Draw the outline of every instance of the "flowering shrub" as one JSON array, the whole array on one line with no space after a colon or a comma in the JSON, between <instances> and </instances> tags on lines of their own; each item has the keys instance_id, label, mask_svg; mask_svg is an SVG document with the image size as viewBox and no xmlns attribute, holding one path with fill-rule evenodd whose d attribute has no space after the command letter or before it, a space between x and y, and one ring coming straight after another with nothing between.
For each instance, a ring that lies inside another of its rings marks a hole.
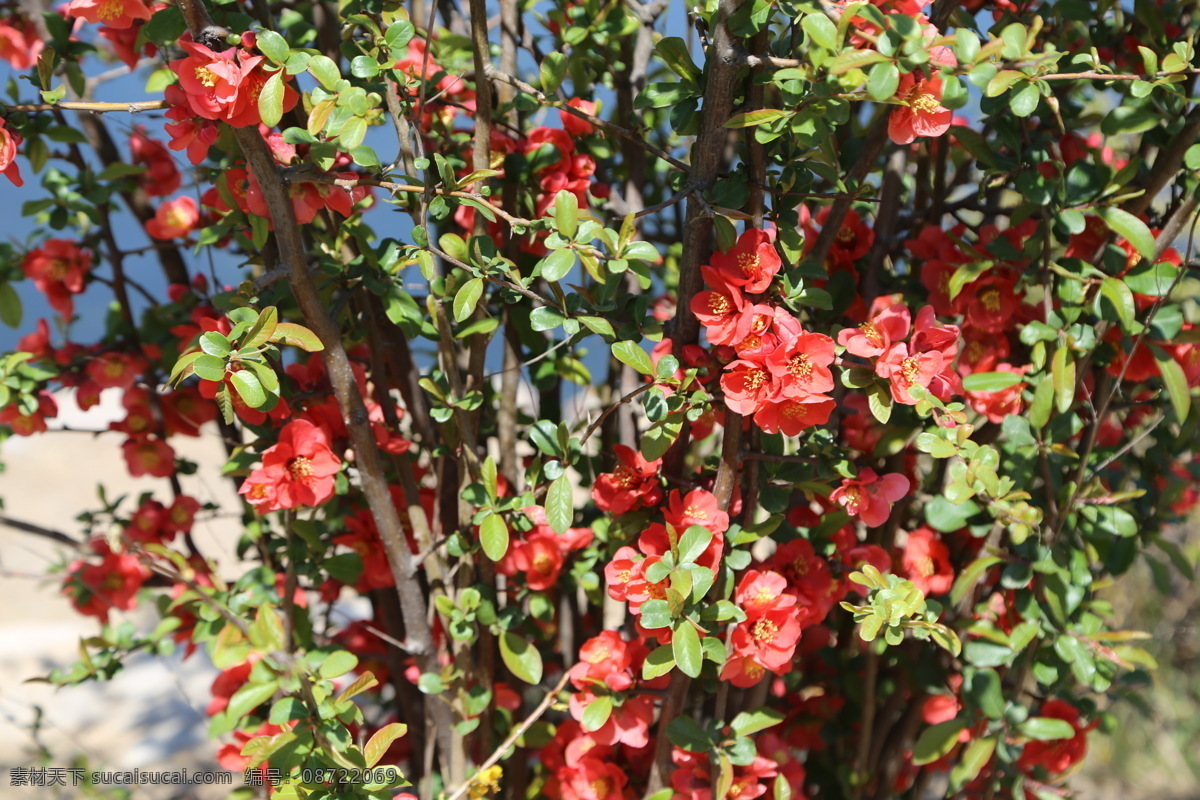
<instances>
[{"instance_id":1,"label":"flowering shrub","mask_svg":"<svg viewBox=\"0 0 1200 800\"><path fill-rule=\"evenodd\" d=\"M1136 11L1089 3L714 0L688 10L703 38L669 29L665 3L444 4L75 0L37 19L9 6L0 22L0 56L28 79L0 112L0 166L37 234L0 247L0 320L25 334L0 364L0 425L8 436L51 436L66 388L83 409L118 396L124 462L146 491L85 514L83 536L17 525L74 545L62 564L62 595L100 627L79 664L50 676L60 685L107 678L140 648L211 659L219 670L207 710L220 764L263 778L234 796L722 800L955 796L1059 798L1114 701L1142 682L1154 661L1114 619L1102 589L1141 560L1166 558L1187 576L1193 570L1167 533L1198 501L1192 390L1200 380L1192 249L1200 171L1200 112L1193 106L1195 14L1176 0L1139 1ZM217 565L190 535L194 525L221 512L242 520L241 563ZM198 468L236 481L241 506L227 510L183 493L177 476ZM227 463L196 467L177 456L179 437L220 436ZM116 59L145 80L146 99L98 100ZM114 312L96 341L82 341L76 321L100 312L84 293L110 291ZM51 316L26 322L15 283L28 280ZM145 631L113 619L147 607L160 621Z\"/></svg>"}]
</instances>

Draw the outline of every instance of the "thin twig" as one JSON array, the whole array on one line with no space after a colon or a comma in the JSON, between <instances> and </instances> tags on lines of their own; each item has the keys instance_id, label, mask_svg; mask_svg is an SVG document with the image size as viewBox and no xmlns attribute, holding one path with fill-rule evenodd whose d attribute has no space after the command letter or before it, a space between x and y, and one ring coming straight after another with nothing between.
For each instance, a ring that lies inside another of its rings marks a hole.
<instances>
[{"instance_id":1,"label":"thin twig","mask_svg":"<svg viewBox=\"0 0 1200 800\"><path fill-rule=\"evenodd\" d=\"M539 704L529 716L519 724L501 744L480 766L476 774L477 775L493 766L501 760L505 754L517 741L549 708L560 691L564 689L570 676L569 670L565 670L561 678L552 690L548 692ZM459 800L467 793L474 782L474 777L457 788L446 800Z\"/></svg>"},{"instance_id":2,"label":"thin twig","mask_svg":"<svg viewBox=\"0 0 1200 800\"><path fill-rule=\"evenodd\" d=\"M118 112L138 113L146 111L163 110L171 107L165 100L155 101L108 102L84 101L62 101L57 103L23 104L9 105L4 108L9 112L18 112L29 113L62 110L99 113Z\"/></svg>"}]
</instances>

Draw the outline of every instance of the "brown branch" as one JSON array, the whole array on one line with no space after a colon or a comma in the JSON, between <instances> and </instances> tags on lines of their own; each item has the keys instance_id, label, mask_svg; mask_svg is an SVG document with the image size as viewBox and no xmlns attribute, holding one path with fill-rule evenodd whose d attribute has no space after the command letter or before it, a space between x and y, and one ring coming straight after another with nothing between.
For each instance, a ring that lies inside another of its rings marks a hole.
<instances>
[{"instance_id":1,"label":"brown branch","mask_svg":"<svg viewBox=\"0 0 1200 800\"><path fill-rule=\"evenodd\" d=\"M5 515L0 515L0 525L44 538L78 549L84 547L84 543L64 533L43 526L9 517Z\"/></svg>"},{"instance_id":2,"label":"brown branch","mask_svg":"<svg viewBox=\"0 0 1200 800\"><path fill-rule=\"evenodd\" d=\"M235 129L234 134L250 169L262 189L274 231L274 239L303 318L324 345L322 357L355 454L360 483L383 543L396 583L407 636L406 646L423 672L437 672L441 668L426 611L426 601L389 486L381 456L372 431L364 401L358 389L352 367L341 340L342 329L330 315L310 276L303 241L288 192L265 143L256 128ZM216 28L201 0L177 0L194 39L211 38ZM454 718L448 705L435 699L427 704L444 754L448 757Z\"/></svg>"}]
</instances>

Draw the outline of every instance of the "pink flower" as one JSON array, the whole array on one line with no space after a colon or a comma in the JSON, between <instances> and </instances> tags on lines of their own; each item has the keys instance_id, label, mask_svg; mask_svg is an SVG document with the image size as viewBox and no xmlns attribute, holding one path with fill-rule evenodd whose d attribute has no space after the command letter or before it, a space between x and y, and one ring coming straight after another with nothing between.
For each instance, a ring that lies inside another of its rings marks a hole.
<instances>
[{"instance_id":1,"label":"pink flower","mask_svg":"<svg viewBox=\"0 0 1200 800\"><path fill-rule=\"evenodd\" d=\"M910 480L897 472L879 476L871 468L865 468L860 471L858 479L844 479L841 486L832 492L831 499L843 507L852 516L858 516L867 526L874 527L884 524L890 515L892 504L904 497L910 489Z\"/></svg>"}]
</instances>

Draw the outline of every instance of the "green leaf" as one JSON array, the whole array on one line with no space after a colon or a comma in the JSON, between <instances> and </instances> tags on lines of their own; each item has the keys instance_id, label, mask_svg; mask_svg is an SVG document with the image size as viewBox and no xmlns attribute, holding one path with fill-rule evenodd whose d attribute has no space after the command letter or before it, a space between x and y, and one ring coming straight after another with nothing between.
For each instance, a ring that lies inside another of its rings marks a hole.
<instances>
[{"instance_id":1,"label":"green leaf","mask_svg":"<svg viewBox=\"0 0 1200 800\"><path fill-rule=\"evenodd\" d=\"M736 736L748 736L778 724L786 717L783 713L774 709L763 707L739 713L731 723L731 729Z\"/></svg>"},{"instance_id":2,"label":"green leaf","mask_svg":"<svg viewBox=\"0 0 1200 800\"><path fill-rule=\"evenodd\" d=\"M1136 312L1135 301L1132 290L1121 279L1109 276L1104 278L1101 284L1100 296L1112 305L1123 327L1127 331L1133 327Z\"/></svg>"},{"instance_id":3,"label":"green leaf","mask_svg":"<svg viewBox=\"0 0 1200 800\"><path fill-rule=\"evenodd\" d=\"M222 359L212 355L206 354L202 354L194 360L191 364L193 370L201 379L219 382L223 380L225 376L225 363Z\"/></svg>"},{"instance_id":4,"label":"green leaf","mask_svg":"<svg viewBox=\"0 0 1200 800\"><path fill-rule=\"evenodd\" d=\"M328 655L317 670L322 678L331 679L339 677L353 670L358 664L358 658L351 652L344 650L339 650Z\"/></svg>"},{"instance_id":5,"label":"green leaf","mask_svg":"<svg viewBox=\"0 0 1200 800\"><path fill-rule=\"evenodd\" d=\"M343 150L351 150L362 144L366 134L367 124L366 120L361 117L354 116L347 119L338 134L338 140Z\"/></svg>"},{"instance_id":6,"label":"green leaf","mask_svg":"<svg viewBox=\"0 0 1200 800\"><path fill-rule=\"evenodd\" d=\"M232 719L241 719L271 697L278 687L275 682L263 684L246 683L230 697L226 712Z\"/></svg>"},{"instance_id":7,"label":"green leaf","mask_svg":"<svg viewBox=\"0 0 1200 800\"><path fill-rule=\"evenodd\" d=\"M674 630L671 646L675 661L683 673L694 679L700 675L703 662L703 653L698 633L690 621L683 619Z\"/></svg>"},{"instance_id":8,"label":"green leaf","mask_svg":"<svg viewBox=\"0 0 1200 800\"><path fill-rule=\"evenodd\" d=\"M216 331L203 333L199 338L198 342L203 352L224 360L230 355L232 349L228 338Z\"/></svg>"},{"instance_id":9,"label":"green leaf","mask_svg":"<svg viewBox=\"0 0 1200 800\"><path fill-rule=\"evenodd\" d=\"M707 549L713 538L713 533L705 527L698 525L693 525L688 527L678 543L679 563L684 564L693 563Z\"/></svg>"},{"instance_id":10,"label":"green leaf","mask_svg":"<svg viewBox=\"0 0 1200 800\"><path fill-rule=\"evenodd\" d=\"M374 767L385 754L393 742L407 733L407 725L398 722L394 722L386 725L374 733L363 748L367 767Z\"/></svg>"},{"instance_id":11,"label":"green leaf","mask_svg":"<svg viewBox=\"0 0 1200 800\"><path fill-rule=\"evenodd\" d=\"M1009 101L1010 109L1014 116L1021 118L1028 117L1036 110L1041 98L1041 94L1037 85L1033 83L1028 83L1012 95Z\"/></svg>"},{"instance_id":12,"label":"green leaf","mask_svg":"<svg viewBox=\"0 0 1200 800\"><path fill-rule=\"evenodd\" d=\"M949 753L958 742L959 733L966 728L966 720L953 719L932 726L924 730L913 747L912 763L917 766L932 763Z\"/></svg>"},{"instance_id":13,"label":"green leaf","mask_svg":"<svg viewBox=\"0 0 1200 800\"><path fill-rule=\"evenodd\" d=\"M1076 366L1069 348L1064 345L1056 349L1052 364L1051 377L1053 388L1054 404L1059 413L1066 413L1070 408L1075 398Z\"/></svg>"},{"instance_id":14,"label":"green leaf","mask_svg":"<svg viewBox=\"0 0 1200 800\"><path fill-rule=\"evenodd\" d=\"M1029 408L1028 417L1031 426L1040 430L1048 423L1054 397L1053 381L1044 377L1035 391L1033 400Z\"/></svg>"},{"instance_id":15,"label":"green leaf","mask_svg":"<svg viewBox=\"0 0 1200 800\"><path fill-rule=\"evenodd\" d=\"M980 577L989 569L1003 560L997 556L985 556L976 559L961 572L954 583L949 596L952 605L957 605L974 586Z\"/></svg>"},{"instance_id":16,"label":"green leaf","mask_svg":"<svg viewBox=\"0 0 1200 800\"><path fill-rule=\"evenodd\" d=\"M643 680L652 680L671 671L676 666L671 646L665 645L657 648L648 655L643 663L642 674Z\"/></svg>"},{"instance_id":17,"label":"green leaf","mask_svg":"<svg viewBox=\"0 0 1200 800\"><path fill-rule=\"evenodd\" d=\"M556 196L554 203L554 212L555 226L560 234L567 239L574 239L578 229L578 200L574 193L566 190L560 190Z\"/></svg>"},{"instance_id":18,"label":"green leaf","mask_svg":"<svg viewBox=\"0 0 1200 800\"><path fill-rule=\"evenodd\" d=\"M284 37L275 31L265 30L256 33L256 48L271 61L277 64L285 63L289 55L290 49Z\"/></svg>"},{"instance_id":19,"label":"green leaf","mask_svg":"<svg viewBox=\"0 0 1200 800\"><path fill-rule=\"evenodd\" d=\"M1151 260L1155 257L1155 238L1146 224L1132 214L1116 207L1107 207L1096 210L1098 214L1112 231L1126 239L1144 259Z\"/></svg>"},{"instance_id":20,"label":"green leaf","mask_svg":"<svg viewBox=\"0 0 1200 800\"><path fill-rule=\"evenodd\" d=\"M267 395L260 380L252 370L244 369L230 374L230 382L241 398L250 408L259 408L267 402Z\"/></svg>"},{"instance_id":21,"label":"green leaf","mask_svg":"<svg viewBox=\"0 0 1200 800\"><path fill-rule=\"evenodd\" d=\"M318 55L311 58L308 65L308 70L320 83L322 87L330 91L335 91L337 83L341 78L341 73L336 63L328 57L323 55Z\"/></svg>"},{"instance_id":22,"label":"green leaf","mask_svg":"<svg viewBox=\"0 0 1200 800\"><path fill-rule=\"evenodd\" d=\"M804 30L808 33L811 40L821 47L831 51L837 50L840 44L837 27L825 14L818 12L805 16L801 23Z\"/></svg>"},{"instance_id":23,"label":"green leaf","mask_svg":"<svg viewBox=\"0 0 1200 800\"><path fill-rule=\"evenodd\" d=\"M560 52L552 52L545 55L540 67L540 77L543 91L551 93L557 90L564 80L567 73L568 63L566 55Z\"/></svg>"},{"instance_id":24,"label":"green leaf","mask_svg":"<svg viewBox=\"0 0 1200 800\"><path fill-rule=\"evenodd\" d=\"M285 91L283 80L284 72L280 70L273 73L262 87L258 97L257 106L263 124L272 128L280 122L283 112L283 102Z\"/></svg>"},{"instance_id":25,"label":"green leaf","mask_svg":"<svg viewBox=\"0 0 1200 800\"><path fill-rule=\"evenodd\" d=\"M874 417L882 424L887 424L892 413L893 399L889 391L878 384L872 384L867 391L867 397L869 409Z\"/></svg>"},{"instance_id":26,"label":"green leaf","mask_svg":"<svg viewBox=\"0 0 1200 800\"><path fill-rule=\"evenodd\" d=\"M355 77L363 79L369 79L375 77L380 71L380 66L376 60L370 56L366 55L359 55L351 60L351 74Z\"/></svg>"},{"instance_id":27,"label":"green leaf","mask_svg":"<svg viewBox=\"0 0 1200 800\"><path fill-rule=\"evenodd\" d=\"M480 522L480 537L482 549L487 557L494 562L500 561L505 555L509 546L509 530L503 516L497 513L491 513Z\"/></svg>"},{"instance_id":28,"label":"green leaf","mask_svg":"<svg viewBox=\"0 0 1200 800\"><path fill-rule=\"evenodd\" d=\"M482 278L472 278L460 287L453 300L453 315L456 322L461 322L468 318L474 311L483 293L483 286L484 282Z\"/></svg>"},{"instance_id":29,"label":"green leaf","mask_svg":"<svg viewBox=\"0 0 1200 800\"><path fill-rule=\"evenodd\" d=\"M690 752L707 752L712 748L713 742L708 732L689 716L685 714L671 720L667 728L667 735L670 742L675 745Z\"/></svg>"},{"instance_id":30,"label":"green leaf","mask_svg":"<svg viewBox=\"0 0 1200 800\"><path fill-rule=\"evenodd\" d=\"M565 318L557 309L547 306L543 306L535 309L530 315L530 323L533 330L541 332L554 329L562 325Z\"/></svg>"},{"instance_id":31,"label":"green leaf","mask_svg":"<svg viewBox=\"0 0 1200 800\"><path fill-rule=\"evenodd\" d=\"M1154 345L1149 345L1158 365L1169 399L1177 420L1181 423L1187 419L1190 409L1191 400L1187 377L1182 368L1172 355Z\"/></svg>"},{"instance_id":32,"label":"green leaf","mask_svg":"<svg viewBox=\"0 0 1200 800\"><path fill-rule=\"evenodd\" d=\"M303 326L295 323L280 322L271 337L271 341L275 343L296 346L307 352L319 352L324 350L324 345L314 332Z\"/></svg>"},{"instance_id":33,"label":"green leaf","mask_svg":"<svg viewBox=\"0 0 1200 800\"><path fill-rule=\"evenodd\" d=\"M685 41L678 37L664 37L655 46L655 50L665 65L682 78L698 84L702 74L699 68L693 63Z\"/></svg>"},{"instance_id":34,"label":"green leaf","mask_svg":"<svg viewBox=\"0 0 1200 800\"><path fill-rule=\"evenodd\" d=\"M239 349L255 349L270 341L278 326L278 312L275 306L269 306L260 311L254 324L247 333L245 339Z\"/></svg>"},{"instance_id":35,"label":"green leaf","mask_svg":"<svg viewBox=\"0 0 1200 800\"><path fill-rule=\"evenodd\" d=\"M974 373L963 379L963 386L967 391L976 392L997 392L1011 387L1022 382L1023 377L1014 372L992 372Z\"/></svg>"},{"instance_id":36,"label":"green leaf","mask_svg":"<svg viewBox=\"0 0 1200 800\"><path fill-rule=\"evenodd\" d=\"M554 282L562 280L571 270L575 264L575 255L572 249L563 248L552 252L539 263L540 275L547 281Z\"/></svg>"},{"instance_id":37,"label":"green leaf","mask_svg":"<svg viewBox=\"0 0 1200 800\"><path fill-rule=\"evenodd\" d=\"M1168 262L1162 262L1153 265L1143 262L1125 274L1122 279L1132 292L1139 294L1158 297L1166 295L1174 283L1179 273L1178 267Z\"/></svg>"},{"instance_id":38,"label":"green leaf","mask_svg":"<svg viewBox=\"0 0 1200 800\"><path fill-rule=\"evenodd\" d=\"M618 360L644 375L653 376L654 372L653 365L649 356L639 345L631 341L622 341L612 344L612 353Z\"/></svg>"},{"instance_id":39,"label":"green leaf","mask_svg":"<svg viewBox=\"0 0 1200 800\"><path fill-rule=\"evenodd\" d=\"M776 109L766 108L732 115L723 126L730 129L736 129L752 127L776 120L794 116L794 112Z\"/></svg>"},{"instance_id":40,"label":"green leaf","mask_svg":"<svg viewBox=\"0 0 1200 800\"><path fill-rule=\"evenodd\" d=\"M952 794L957 793L961 788L975 779L983 768L990 760L995 750L998 739L994 737L972 740L967 747L956 765L950 771L950 790Z\"/></svg>"},{"instance_id":41,"label":"green leaf","mask_svg":"<svg viewBox=\"0 0 1200 800\"><path fill-rule=\"evenodd\" d=\"M551 528L558 534L564 534L569 528L574 516L572 489L568 476L564 473L552 482L546 494L545 505L547 520Z\"/></svg>"},{"instance_id":42,"label":"green leaf","mask_svg":"<svg viewBox=\"0 0 1200 800\"><path fill-rule=\"evenodd\" d=\"M537 685L541 681L543 673L543 664L540 652L526 639L511 631L505 631L499 641L502 659L505 665L514 676L531 685Z\"/></svg>"},{"instance_id":43,"label":"green leaf","mask_svg":"<svg viewBox=\"0 0 1200 800\"><path fill-rule=\"evenodd\" d=\"M23 317L22 303L18 294L11 284L5 282L0 284L0 321L11 328L19 328Z\"/></svg>"},{"instance_id":44,"label":"green leaf","mask_svg":"<svg viewBox=\"0 0 1200 800\"><path fill-rule=\"evenodd\" d=\"M608 695L596 696L585 708L580 721L582 729L586 732L594 732L603 727L610 717L613 709L612 697Z\"/></svg>"},{"instance_id":45,"label":"green leaf","mask_svg":"<svg viewBox=\"0 0 1200 800\"><path fill-rule=\"evenodd\" d=\"M898 87L900 77L898 68L895 63L889 61L876 64L871 70L868 77L867 86L868 94L877 101L883 101L893 98Z\"/></svg>"},{"instance_id":46,"label":"green leaf","mask_svg":"<svg viewBox=\"0 0 1200 800\"><path fill-rule=\"evenodd\" d=\"M603 337L614 339L616 338L616 333L611 323L606 319L599 317L582 315L577 317L579 321L593 332Z\"/></svg>"},{"instance_id":47,"label":"green leaf","mask_svg":"<svg viewBox=\"0 0 1200 800\"><path fill-rule=\"evenodd\" d=\"M1074 737L1075 729L1068 721L1056 718L1044 717L1030 717L1018 726L1018 731L1023 735L1034 740L1042 741L1066 739Z\"/></svg>"}]
</instances>

